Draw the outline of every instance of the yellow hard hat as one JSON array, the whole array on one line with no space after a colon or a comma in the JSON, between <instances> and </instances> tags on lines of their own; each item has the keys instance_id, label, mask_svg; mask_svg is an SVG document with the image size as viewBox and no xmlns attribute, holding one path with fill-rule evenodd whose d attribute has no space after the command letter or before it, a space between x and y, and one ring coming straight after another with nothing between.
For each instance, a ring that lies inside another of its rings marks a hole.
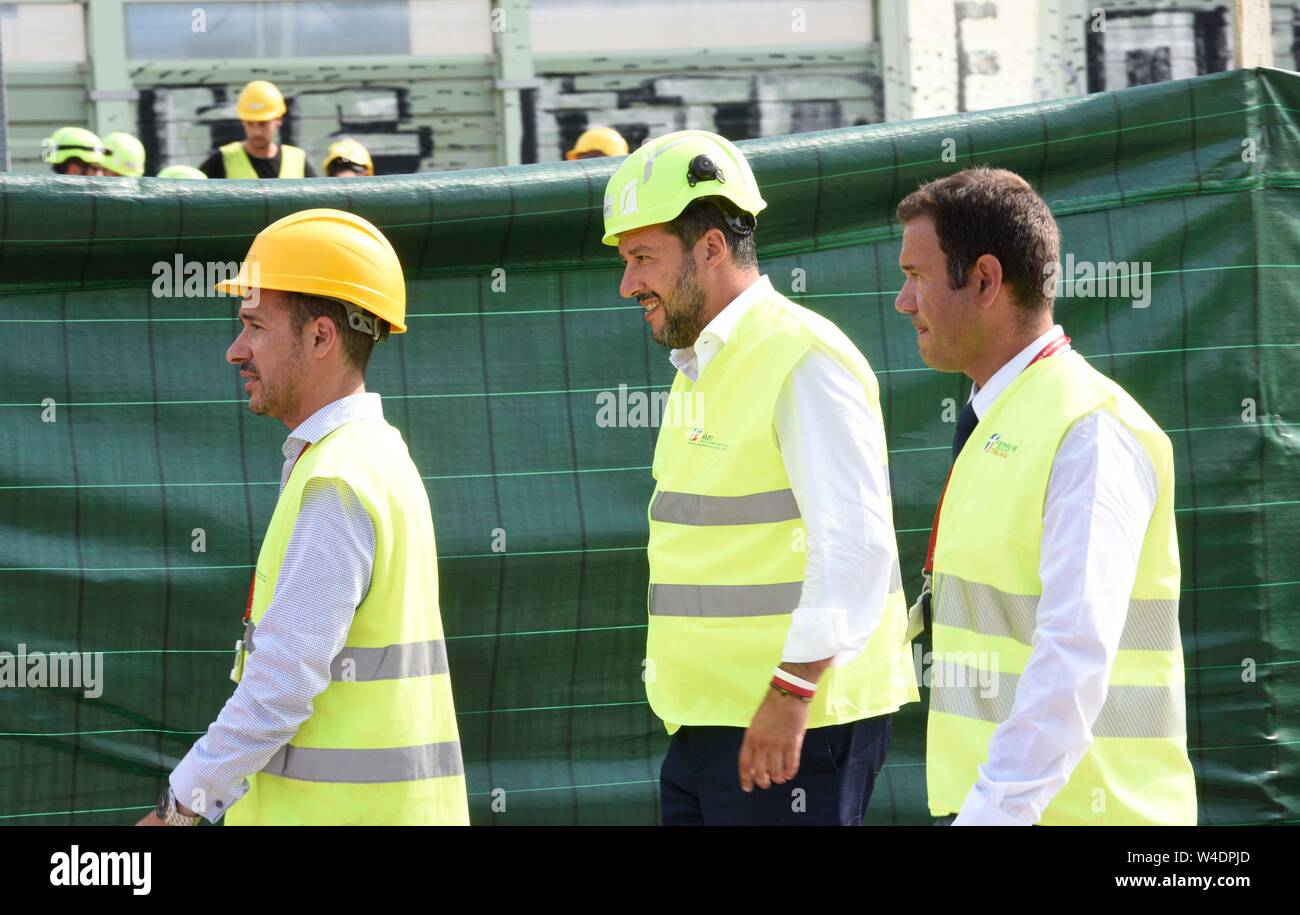
<instances>
[{"instance_id":1,"label":"yellow hard hat","mask_svg":"<svg viewBox=\"0 0 1300 915\"><path fill-rule=\"evenodd\" d=\"M144 146L138 138L123 132L114 132L106 135L102 140L105 151L100 163L106 169L115 174L127 177L140 177L144 175L146 155Z\"/></svg>"},{"instance_id":2,"label":"yellow hard hat","mask_svg":"<svg viewBox=\"0 0 1300 915\"><path fill-rule=\"evenodd\" d=\"M267 121L282 117L287 111L282 94L273 83L263 80L256 80L247 84L240 93L237 103L237 116L242 121Z\"/></svg>"},{"instance_id":3,"label":"yellow hard hat","mask_svg":"<svg viewBox=\"0 0 1300 915\"><path fill-rule=\"evenodd\" d=\"M587 130L580 135L573 148L564 155L567 160L573 160L583 153L598 152L606 156L626 156L629 151L628 144L622 135L612 128L606 127L595 127Z\"/></svg>"},{"instance_id":4,"label":"yellow hard hat","mask_svg":"<svg viewBox=\"0 0 1300 915\"><path fill-rule=\"evenodd\" d=\"M401 263L391 244L373 224L357 215L334 209L318 208L296 212L271 224L257 235L236 277L216 283L216 292L242 297L255 287L327 297L342 300L390 323L392 333L405 333L406 291Z\"/></svg>"},{"instance_id":5,"label":"yellow hard hat","mask_svg":"<svg viewBox=\"0 0 1300 915\"><path fill-rule=\"evenodd\" d=\"M757 216L766 206L746 157L734 144L720 135L700 130L686 130L671 133L645 143L623 161L607 183L603 205L605 233L602 240L605 245L618 246L622 233L648 226L672 221L697 198L724 198L735 213L723 208L723 216L736 232L747 234L754 230Z\"/></svg>"},{"instance_id":6,"label":"yellow hard hat","mask_svg":"<svg viewBox=\"0 0 1300 915\"><path fill-rule=\"evenodd\" d=\"M349 138L344 138L330 145L322 165L322 173L328 175L331 164L338 160L342 160L348 163L363 167L367 175L373 176L375 172L371 157L366 148L356 140Z\"/></svg>"}]
</instances>

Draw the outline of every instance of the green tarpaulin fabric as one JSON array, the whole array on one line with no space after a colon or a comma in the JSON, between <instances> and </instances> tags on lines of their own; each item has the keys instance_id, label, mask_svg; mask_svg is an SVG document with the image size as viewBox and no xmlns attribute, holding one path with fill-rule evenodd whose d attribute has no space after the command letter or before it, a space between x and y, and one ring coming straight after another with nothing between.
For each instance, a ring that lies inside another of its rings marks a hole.
<instances>
[{"instance_id":1,"label":"green tarpaulin fabric","mask_svg":"<svg viewBox=\"0 0 1300 915\"><path fill-rule=\"evenodd\" d=\"M104 824L134 821L233 690L227 676L251 567L276 497L285 427L248 413L235 371L222 358L237 329L231 300L162 287L165 265L239 261L254 233L280 216L312 205L345 208L374 221L394 243L408 274L410 333L379 346L368 377L426 479L439 539L442 602L474 823L646 824L657 821L657 774L667 737L643 696L647 523L654 427L597 423L602 391L634 401L671 383L667 353L650 340L636 304L617 297L621 263L600 241L602 189L613 163L588 162L352 181L177 182L0 177L0 476L0 650L104 652L99 696L74 688L0 687L0 824ZM894 206L921 181L976 162L1014 168L1038 188L1060 219L1066 263L1126 262L1149 270L1148 301L1137 287L1061 298L1056 312L1082 354L1129 390L1172 436L1176 459L1188 732L1203 824L1261 823L1299 818L1300 516L1297 269L1300 265L1300 76L1260 69L1004 110L761 140L744 144L768 203L757 236L762 267L779 289L837 322L865 353L881 380L898 536L908 598L914 597L931 518L950 455L952 404L961 405L970 382L923 366L909 322L894 312L899 241ZM868 822L925 823L924 702L901 711Z\"/></svg>"}]
</instances>

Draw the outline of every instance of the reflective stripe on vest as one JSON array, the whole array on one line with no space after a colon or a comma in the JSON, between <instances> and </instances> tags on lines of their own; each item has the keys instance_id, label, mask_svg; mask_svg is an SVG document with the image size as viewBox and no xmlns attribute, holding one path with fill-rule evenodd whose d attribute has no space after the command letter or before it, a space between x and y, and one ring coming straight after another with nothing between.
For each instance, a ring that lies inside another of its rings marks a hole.
<instances>
[{"instance_id":1,"label":"reflective stripe on vest","mask_svg":"<svg viewBox=\"0 0 1300 915\"><path fill-rule=\"evenodd\" d=\"M1174 687L1160 687L1109 685L1106 699L1092 729L1093 736L1103 738L1185 738L1185 701L1182 683ZM1014 703L1019 676L1012 673L992 671L948 662L935 658L932 665L933 683L941 687L931 691L931 710L998 724L1008 718Z\"/></svg>"},{"instance_id":2,"label":"reflective stripe on vest","mask_svg":"<svg viewBox=\"0 0 1300 915\"><path fill-rule=\"evenodd\" d=\"M803 582L790 582L762 585L716 585L712 586L667 584L657 583L650 586L649 611L651 615L701 617L742 617L793 613L798 608ZM889 593L901 590L902 586L900 566L896 559L892 564Z\"/></svg>"},{"instance_id":3,"label":"reflective stripe on vest","mask_svg":"<svg viewBox=\"0 0 1300 915\"><path fill-rule=\"evenodd\" d=\"M662 491L657 494L651 506L651 520L690 525L726 525L770 523L799 519L801 515L792 490L786 489L743 496L714 496Z\"/></svg>"},{"instance_id":4,"label":"reflective stripe on vest","mask_svg":"<svg viewBox=\"0 0 1300 915\"><path fill-rule=\"evenodd\" d=\"M990 585L968 581L956 575L936 574L933 593L945 595L935 602L935 622L985 635L1010 638L1030 647L1036 624L1039 596L1006 593ZM1119 645L1121 649L1170 651L1181 645L1178 618L1179 602L1175 599L1142 599L1130 598L1124 630Z\"/></svg>"},{"instance_id":5,"label":"reflective stripe on vest","mask_svg":"<svg viewBox=\"0 0 1300 915\"><path fill-rule=\"evenodd\" d=\"M462 775L463 767L459 742L445 742L418 746L374 749L329 749L283 746L273 755L262 773L292 779L317 782L352 783L375 783L398 782Z\"/></svg>"},{"instance_id":6,"label":"reflective stripe on vest","mask_svg":"<svg viewBox=\"0 0 1300 915\"><path fill-rule=\"evenodd\" d=\"M449 673L449 664L444 640L431 640L424 642L397 644L379 648L345 647L334 659L331 666L331 680L341 682L361 682L408 678ZM245 648L251 655L254 651L256 626L249 622ZM345 667L348 663L352 666L345 677Z\"/></svg>"}]
</instances>

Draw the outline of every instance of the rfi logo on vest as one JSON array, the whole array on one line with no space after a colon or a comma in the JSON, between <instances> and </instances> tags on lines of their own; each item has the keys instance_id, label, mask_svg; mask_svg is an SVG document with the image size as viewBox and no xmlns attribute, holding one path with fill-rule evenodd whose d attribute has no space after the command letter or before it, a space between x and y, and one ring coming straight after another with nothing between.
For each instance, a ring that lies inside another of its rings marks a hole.
<instances>
[{"instance_id":1,"label":"rfi logo on vest","mask_svg":"<svg viewBox=\"0 0 1300 915\"><path fill-rule=\"evenodd\" d=\"M1005 459L1018 450L1018 446L1013 445L1002 440L1000 433L993 433L984 446L984 452L988 453L1000 458Z\"/></svg>"},{"instance_id":2,"label":"rfi logo on vest","mask_svg":"<svg viewBox=\"0 0 1300 915\"><path fill-rule=\"evenodd\" d=\"M705 433L701 427L695 427L688 433L687 438L688 444L696 445L721 450L725 450L729 447L725 444L717 441L713 435Z\"/></svg>"}]
</instances>

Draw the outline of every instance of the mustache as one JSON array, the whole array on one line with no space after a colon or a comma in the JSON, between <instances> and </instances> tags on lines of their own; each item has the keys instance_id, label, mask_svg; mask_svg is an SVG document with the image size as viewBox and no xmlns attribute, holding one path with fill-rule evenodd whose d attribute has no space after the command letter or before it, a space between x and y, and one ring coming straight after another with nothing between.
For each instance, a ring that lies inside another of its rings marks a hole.
<instances>
[{"instance_id":1,"label":"mustache","mask_svg":"<svg viewBox=\"0 0 1300 915\"><path fill-rule=\"evenodd\" d=\"M661 301L663 300L658 294L651 292L646 292L648 293L639 294L635 296L638 302L644 304L644 302L650 299L657 299Z\"/></svg>"}]
</instances>

